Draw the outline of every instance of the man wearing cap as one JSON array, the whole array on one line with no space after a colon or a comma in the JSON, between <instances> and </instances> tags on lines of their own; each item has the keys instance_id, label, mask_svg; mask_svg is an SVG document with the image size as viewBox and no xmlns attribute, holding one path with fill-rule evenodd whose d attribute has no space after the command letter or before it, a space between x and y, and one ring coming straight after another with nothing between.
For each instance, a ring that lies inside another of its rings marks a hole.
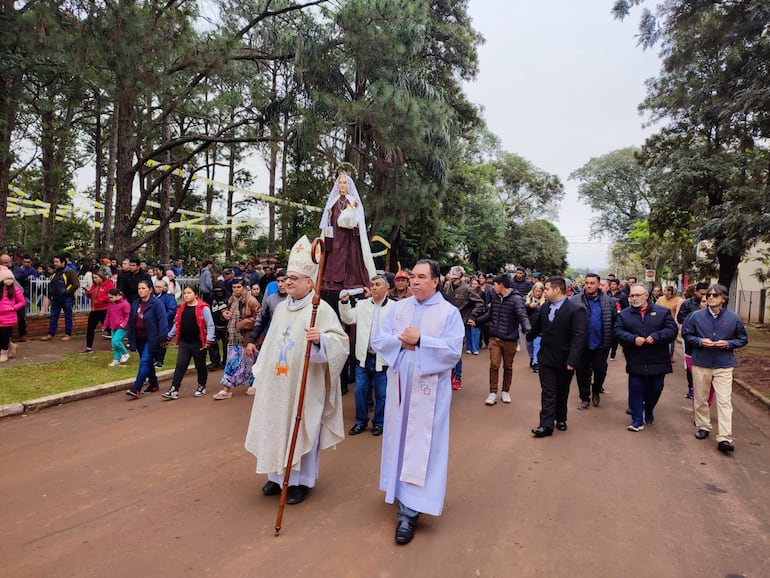
<instances>
[{"instance_id":1,"label":"man wearing cap","mask_svg":"<svg viewBox=\"0 0 770 578\"><path fill-rule=\"evenodd\" d=\"M485 307L480 295L473 291L468 284L463 282L464 271L461 266L453 266L448 274L449 282L447 285L445 294L446 300L457 308L460 312L464 325L468 325L469 320L474 320L485 312ZM452 383L452 389L457 390L462 389L462 359L459 359L455 368Z\"/></svg>"},{"instance_id":2,"label":"man wearing cap","mask_svg":"<svg viewBox=\"0 0 770 578\"><path fill-rule=\"evenodd\" d=\"M207 366L208 371L214 371L220 367L224 367L226 360L227 336L227 321L223 316L224 311L228 309L228 296L221 282L217 282L213 288L210 305L215 331L215 341L208 347L210 362Z\"/></svg>"},{"instance_id":3,"label":"man wearing cap","mask_svg":"<svg viewBox=\"0 0 770 578\"><path fill-rule=\"evenodd\" d=\"M411 282L413 296L395 303L372 340L372 347L389 366L379 488L386 493L385 502L399 501L395 538L396 544L407 544L412 540L420 513L438 516L442 512L446 490L449 448L449 411L452 397L451 372L462 353L462 344L465 331L462 319L457 309L447 302L437 290L441 272L435 261L421 259L414 267Z\"/></svg>"},{"instance_id":4,"label":"man wearing cap","mask_svg":"<svg viewBox=\"0 0 770 578\"><path fill-rule=\"evenodd\" d=\"M404 270L396 272L394 280L395 287L389 291L389 297L395 301L408 298L412 295L409 285L409 273Z\"/></svg>"},{"instance_id":5,"label":"man wearing cap","mask_svg":"<svg viewBox=\"0 0 770 578\"><path fill-rule=\"evenodd\" d=\"M311 243L305 235L291 248L285 285L289 297L278 305L253 370L256 388L245 448L257 458L256 472L268 474L268 480L261 490L267 496L280 494L297 412L306 348L311 346L302 414L288 484L287 504L298 504L305 499L318 478L319 450L335 447L344 437L341 390L339 376L349 354L349 341L334 310L324 301L319 302L314 328L310 326L318 267L311 259Z\"/></svg>"}]
</instances>

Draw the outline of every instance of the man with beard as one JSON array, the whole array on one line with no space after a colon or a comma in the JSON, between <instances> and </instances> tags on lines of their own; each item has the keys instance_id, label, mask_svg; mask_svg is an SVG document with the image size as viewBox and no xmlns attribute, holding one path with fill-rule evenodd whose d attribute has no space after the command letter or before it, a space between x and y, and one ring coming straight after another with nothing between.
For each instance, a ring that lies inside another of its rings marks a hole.
<instances>
[{"instance_id":1,"label":"man with beard","mask_svg":"<svg viewBox=\"0 0 770 578\"><path fill-rule=\"evenodd\" d=\"M668 309L648 302L649 295L645 285L637 284L632 286L629 292L630 307L621 311L616 320L615 334L623 348L628 376L629 395L628 400L633 422L626 427L630 431L637 432L654 423L654 409L663 390L665 375L673 371L668 347L677 337L677 327L672 315Z\"/></svg>"}]
</instances>

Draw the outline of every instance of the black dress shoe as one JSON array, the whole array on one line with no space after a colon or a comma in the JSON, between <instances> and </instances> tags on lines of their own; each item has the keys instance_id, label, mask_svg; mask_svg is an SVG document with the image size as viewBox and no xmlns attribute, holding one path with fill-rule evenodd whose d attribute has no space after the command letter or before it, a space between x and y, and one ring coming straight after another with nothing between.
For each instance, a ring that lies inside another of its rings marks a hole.
<instances>
[{"instance_id":1,"label":"black dress shoe","mask_svg":"<svg viewBox=\"0 0 770 578\"><path fill-rule=\"evenodd\" d=\"M397 544L404 545L409 543L413 539L416 526L416 518L412 519L406 518L399 519L395 533L395 541Z\"/></svg>"},{"instance_id":2,"label":"black dress shoe","mask_svg":"<svg viewBox=\"0 0 770 578\"><path fill-rule=\"evenodd\" d=\"M597 393L596 393L592 395L592 403L594 407L598 407L600 404L600 395Z\"/></svg>"},{"instance_id":3,"label":"black dress shoe","mask_svg":"<svg viewBox=\"0 0 770 578\"><path fill-rule=\"evenodd\" d=\"M309 492L309 487L302 485L296 486L289 486L287 492L287 496L286 503L292 505L301 503L307 496Z\"/></svg>"},{"instance_id":4,"label":"black dress shoe","mask_svg":"<svg viewBox=\"0 0 770 578\"><path fill-rule=\"evenodd\" d=\"M567 423L563 421L559 421L557 422L556 423L556 429L558 429L560 431L566 431L567 429Z\"/></svg>"},{"instance_id":5,"label":"black dress shoe","mask_svg":"<svg viewBox=\"0 0 770 578\"><path fill-rule=\"evenodd\" d=\"M356 424L348 431L349 435L357 435L365 431L367 428L366 424Z\"/></svg>"},{"instance_id":6,"label":"black dress shoe","mask_svg":"<svg viewBox=\"0 0 770 578\"><path fill-rule=\"evenodd\" d=\"M735 450L734 446L731 442L724 440L718 443L717 449L721 452L725 453L732 452Z\"/></svg>"},{"instance_id":7,"label":"black dress shoe","mask_svg":"<svg viewBox=\"0 0 770 578\"><path fill-rule=\"evenodd\" d=\"M281 494L282 489L281 487L277 482L269 481L262 487L262 491L265 496L269 496Z\"/></svg>"},{"instance_id":8,"label":"black dress shoe","mask_svg":"<svg viewBox=\"0 0 770 578\"><path fill-rule=\"evenodd\" d=\"M551 436L553 432L552 428L544 427L543 425L531 430L535 438L539 438Z\"/></svg>"},{"instance_id":9,"label":"black dress shoe","mask_svg":"<svg viewBox=\"0 0 770 578\"><path fill-rule=\"evenodd\" d=\"M381 436L383 432L383 427L381 426L373 426L372 431L372 435L375 436Z\"/></svg>"},{"instance_id":10,"label":"black dress shoe","mask_svg":"<svg viewBox=\"0 0 770 578\"><path fill-rule=\"evenodd\" d=\"M702 429L698 429L694 434L697 439L701 440L706 439L709 435L709 430Z\"/></svg>"},{"instance_id":11,"label":"black dress shoe","mask_svg":"<svg viewBox=\"0 0 770 578\"><path fill-rule=\"evenodd\" d=\"M208 371L212 371L218 369L219 365L217 364L211 363L207 365L206 368Z\"/></svg>"}]
</instances>

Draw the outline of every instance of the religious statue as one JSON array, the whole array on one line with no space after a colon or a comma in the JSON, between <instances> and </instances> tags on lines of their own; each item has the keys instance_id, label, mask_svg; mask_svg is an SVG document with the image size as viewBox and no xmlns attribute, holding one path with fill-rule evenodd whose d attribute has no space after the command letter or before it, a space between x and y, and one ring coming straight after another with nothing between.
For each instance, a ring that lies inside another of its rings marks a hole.
<instances>
[{"instance_id":1,"label":"religious statue","mask_svg":"<svg viewBox=\"0 0 770 578\"><path fill-rule=\"evenodd\" d=\"M324 239L326 255L321 287L321 291L337 293L342 290L353 290L368 287L371 279L376 272L369 245L362 203L353 179L356 174L355 168L349 163L343 163L337 170L337 177L329 196L320 222L321 234Z\"/></svg>"}]
</instances>

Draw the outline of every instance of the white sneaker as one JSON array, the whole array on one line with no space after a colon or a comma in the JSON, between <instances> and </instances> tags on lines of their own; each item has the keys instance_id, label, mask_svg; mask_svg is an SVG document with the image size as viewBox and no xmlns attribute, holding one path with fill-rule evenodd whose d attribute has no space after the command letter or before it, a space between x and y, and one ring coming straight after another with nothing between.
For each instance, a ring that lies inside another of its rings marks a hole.
<instances>
[{"instance_id":1,"label":"white sneaker","mask_svg":"<svg viewBox=\"0 0 770 578\"><path fill-rule=\"evenodd\" d=\"M521 347L520 344L517 344L516 351L519 352L521 351Z\"/></svg>"},{"instance_id":2,"label":"white sneaker","mask_svg":"<svg viewBox=\"0 0 770 578\"><path fill-rule=\"evenodd\" d=\"M108 364L108 366L113 367L120 366L121 364L122 363L118 360L114 360Z\"/></svg>"},{"instance_id":3,"label":"white sneaker","mask_svg":"<svg viewBox=\"0 0 770 578\"><path fill-rule=\"evenodd\" d=\"M130 355L128 352L120 357L120 363L125 363L129 360L130 356Z\"/></svg>"},{"instance_id":4,"label":"white sneaker","mask_svg":"<svg viewBox=\"0 0 770 578\"><path fill-rule=\"evenodd\" d=\"M491 406L496 404L497 400L497 394L495 393L489 393L489 394L485 402L486 405Z\"/></svg>"},{"instance_id":5,"label":"white sneaker","mask_svg":"<svg viewBox=\"0 0 770 578\"><path fill-rule=\"evenodd\" d=\"M501 401L504 403L511 403L511 397L509 392L505 391L503 391L501 397Z\"/></svg>"}]
</instances>

